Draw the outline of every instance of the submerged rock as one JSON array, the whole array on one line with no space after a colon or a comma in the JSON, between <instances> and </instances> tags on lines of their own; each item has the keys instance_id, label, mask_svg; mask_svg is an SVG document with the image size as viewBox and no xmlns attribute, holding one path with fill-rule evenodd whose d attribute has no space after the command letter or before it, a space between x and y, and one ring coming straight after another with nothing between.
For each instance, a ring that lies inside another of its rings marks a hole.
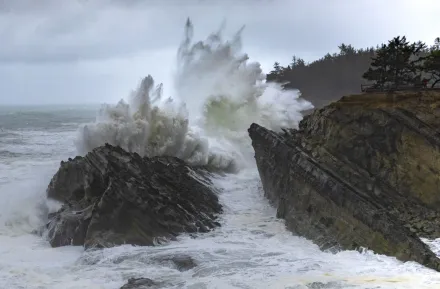
<instances>
[{"instance_id":1,"label":"submerged rock","mask_svg":"<svg viewBox=\"0 0 440 289\"><path fill-rule=\"evenodd\" d=\"M149 288L149 289L153 288L157 288L161 286L160 285L152 280L148 278L130 278L127 283L128 284L123 285L120 289L145 289Z\"/></svg>"},{"instance_id":2,"label":"submerged rock","mask_svg":"<svg viewBox=\"0 0 440 289\"><path fill-rule=\"evenodd\" d=\"M164 256L157 258L152 259L159 262L162 265L172 265L169 267L172 267L182 272L190 270L196 267L197 266L197 262L190 256L186 255L177 255L173 256Z\"/></svg>"},{"instance_id":3,"label":"submerged rock","mask_svg":"<svg viewBox=\"0 0 440 289\"><path fill-rule=\"evenodd\" d=\"M371 249L378 253L394 256L403 261L416 261L436 270L440 270L440 260L418 237L435 238L440 236L440 93L397 93L393 95L377 94L346 97L304 118L297 130L286 130L282 133L275 133L256 124L251 125L249 132L255 152L256 161L266 196L278 207L277 216L285 219L287 228L296 233L312 240L323 248L355 249L362 247Z\"/></svg>"},{"instance_id":4,"label":"submerged rock","mask_svg":"<svg viewBox=\"0 0 440 289\"><path fill-rule=\"evenodd\" d=\"M129 153L120 148L106 144L93 150L84 157L77 157L67 162L61 162L61 166L50 182L47 191L48 197L65 203L58 212L50 214L47 226L47 233L50 243L54 247L69 245L83 245L87 247L106 247L123 244L146 245L154 245L164 240L172 239L181 232L207 232L220 224L215 221L222 208L206 174L202 169L191 168L178 158L172 157L161 157L143 158L136 154Z\"/></svg>"}]
</instances>

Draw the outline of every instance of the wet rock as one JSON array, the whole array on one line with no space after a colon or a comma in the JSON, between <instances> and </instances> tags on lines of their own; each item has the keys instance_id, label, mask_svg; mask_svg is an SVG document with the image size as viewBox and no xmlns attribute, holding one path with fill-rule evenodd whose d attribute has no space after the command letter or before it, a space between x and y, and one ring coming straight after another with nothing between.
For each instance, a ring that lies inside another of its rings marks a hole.
<instances>
[{"instance_id":1,"label":"wet rock","mask_svg":"<svg viewBox=\"0 0 440 289\"><path fill-rule=\"evenodd\" d=\"M218 226L217 216L222 210L215 192L211 186L206 172L201 168L191 168L178 158L172 157L163 157L143 158L136 154L128 153L120 148L107 145L95 149L84 157L77 157L67 162L63 162L49 184L47 191L48 197L65 203L58 212L50 214L46 232L52 247L71 245L83 245L87 248L92 247L106 247L123 244L146 245L154 245L174 238L181 232L206 232Z\"/></svg>"},{"instance_id":2,"label":"wet rock","mask_svg":"<svg viewBox=\"0 0 440 289\"><path fill-rule=\"evenodd\" d=\"M127 284L123 285L120 289L145 289L158 288L159 284L148 278L130 278Z\"/></svg>"},{"instance_id":3,"label":"wet rock","mask_svg":"<svg viewBox=\"0 0 440 289\"><path fill-rule=\"evenodd\" d=\"M184 255L177 255L175 256L168 256L157 258L156 259L159 263L164 264L168 264L175 268L181 272L190 270L196 267L197 265L196 261L190 256Z\"/></svg>"},{"instance_id":4,"label":"wet rock","mask_svg":"<svg viewBox=\"0 0 440 289\"><path fill-rule=\"evenodd\" d=\"M393 256L403 261L416 261L436 270L440 270L440 260L418 237L433 238L440 237L440 113L440 94L435 92L417 93L376 94L346 97L305 117L297 129L285 129L283 133L275 133L256 124L251 125L249 132L255 152L256 161L265 194L278 209L277 216L285 219L287 228L296 233L312 240L323 248L334 248L355 249L359 247L366 247L378 253Z\"/></svg>"},{"instance_id":5,"label":"wet rock","mask_svg":"<svg viewBox=\"0 0 440 289\"><path fill-rule=\"evenodd\" d=\"M350 285L341 283L339 282L330 282L326 283L320 282L313 282L306 285L306 287L308 289L341 289L354 288L355 286Z\"/></svg>"}]
</instances>

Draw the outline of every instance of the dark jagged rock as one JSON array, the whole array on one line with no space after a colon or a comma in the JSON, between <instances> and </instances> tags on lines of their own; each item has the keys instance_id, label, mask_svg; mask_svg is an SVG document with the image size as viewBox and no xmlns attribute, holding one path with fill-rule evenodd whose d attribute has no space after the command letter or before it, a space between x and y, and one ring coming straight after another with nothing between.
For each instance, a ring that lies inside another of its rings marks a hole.
<instances>
[{"instance_id":1,"label":"dark jagged rock","mask_svg":"<svg viewBox=\"0 0 440 289\"><path fill-rule=\"evenodd\" d=\"M394 256L403 261L416 261L436 270L440 270L440 260L418 237L435 238L440 236L440 94L424 92L419 94L397 93L393 95L377 94L346 97L304 118L297 130L287 130L283 133L275 133L256 124L251 125L249 132L255 152L256 161L266 196L278 207L277 216L285 219L287 228L312 240L323 248L340 247L347 249L366 247L378 253Z\"/></svg>"},{"instance_id":2,"label":"dark jagged rock","mask_svg":"<svg viewBox=\"0 0 440 289\"><path fill-rule=\"evenodd\" d=\"M183 232L206 232L219 225L215 218L222 210L216 194L211 187L205 171L201 169L191 168L178 158L172 157L163 157L143 158L136 154L128 153L121 148L106 145L95 149L84 157L78 157L67 162L61 162L60 168L51 181L47 190L47 197L66 203L58 212L50 214L47 226L47 234L53 247L68 245L85 245L85 247L105 247L122 244L153 245L164 240L171 239Z\"/></svg>"},{"instance_id":3,"label":"dark jagged rock","mask_svg":"<svg viewBox=\"0 0 440 289\"><path fill-rule=\"evenodd\" d=\"M120 289L146 289L159 288L159 284L148 278L130 278L127 283L128 284L123 285Z\"/></svg>"},{"instance_id":4,"label":"dark jagged rock","mask_svg":"<svg viewBox=\"0 0 440 289\"><path fill-rule=\"evenodd\" d=\"M160 264L165 265L170 265L176 269L182 272L190 270L196 267L197 265L196 261L191 257L186 255L176 255L174 256L166 256L158 258L153 259L154 261L158 261Z\"/></svg>"}]
</instances>

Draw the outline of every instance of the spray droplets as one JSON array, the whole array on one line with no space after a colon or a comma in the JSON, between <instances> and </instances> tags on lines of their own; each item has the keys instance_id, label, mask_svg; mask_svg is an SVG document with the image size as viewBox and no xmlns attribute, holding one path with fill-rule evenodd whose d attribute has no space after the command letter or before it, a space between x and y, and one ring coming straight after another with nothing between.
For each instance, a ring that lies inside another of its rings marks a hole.
<instances>
[{"instance_id":1,"label":"spray droplets","mask_svg":"<svg viewBox=\"0 0 440 289\"><path fill-rule=\"evenodd\" d=\"M143 156L169 155L178 157L193 165L205 165L217 170L234 171L250 164L252 150L247 133L247 129L253 121L276 130L283 126L296 126L302 116L300 111L311 108L311 103L298 100L298 93L282 91L280 87L274 84L267 85L264 81L265 77L258 63L248 63L248 55L242 52L241 29L237 32L231 41L223 41L221 30L210 35L206 41L193 42L194 28L189 18L185 24L184 38L177 52L177 71L174 80L175 99L164 100L162 96L162 84L154 87L154 80L150 75L144 78L138 88L130 96L128 103L122 100L117 104L103 106L95 122L80 128L76 144L79 153L84 154L96 147L107 143L120 146L129 152L136 152Z\"/></svg>"}]
</instances>

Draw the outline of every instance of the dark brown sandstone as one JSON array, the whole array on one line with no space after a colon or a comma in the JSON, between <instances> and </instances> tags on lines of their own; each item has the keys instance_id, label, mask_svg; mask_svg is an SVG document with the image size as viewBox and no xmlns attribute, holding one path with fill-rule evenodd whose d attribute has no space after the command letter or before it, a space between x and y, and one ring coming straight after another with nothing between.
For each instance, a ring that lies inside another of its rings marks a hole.
<instances>
[{"instance_id":1,"label":"dark brown sandstone","mask_svg":"<svg viewBox=\"0 0 440 289\"><path fill-rule=\"evenodd\" d=\"M394 256L403 261L415 261L440 271L440 260L418 237L435 238L440 236L440 94L433 92L376 94L344 97L340 100L312 113L301 122L298 130L287 130L283 133L275 133L256 124L251 125L249 132L255 152L256 161L266 196L278 207L278 217L286 219L286 226L291 230L314 241L323 248L336 247L351 249L366 247L378 253Z\"/></svg>"}]
</instances>

